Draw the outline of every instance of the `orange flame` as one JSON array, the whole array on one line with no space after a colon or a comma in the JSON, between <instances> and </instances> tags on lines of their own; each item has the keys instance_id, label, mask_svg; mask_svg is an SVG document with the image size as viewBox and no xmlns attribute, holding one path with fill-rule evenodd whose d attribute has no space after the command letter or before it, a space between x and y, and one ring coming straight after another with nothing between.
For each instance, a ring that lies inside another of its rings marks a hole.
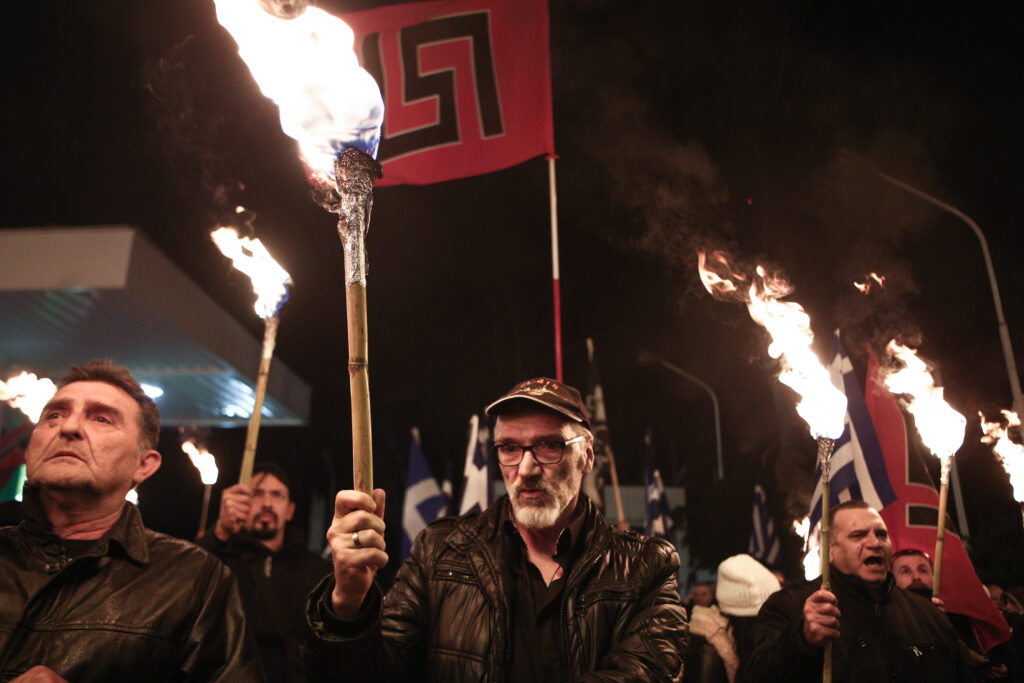
<instances>
[{"instance_id":1,"label":"orange flame","mask_svg":"<svg viewBox=\"0 0 1024 683\"><path fill-rule=\"evenodd\" d=\"M212 238L222 254L229 258L237 269L250 277L254 291L258 297L254 307L257 314L264 319L275 316L287 299L288 291L287 286L291 281L290 275L272 258L259 239L240 237L234 228L222 227L210 233Z\"/></svg>"},{"instance_id":2,"label":"orange flame","mask_svg":"<svg viewBox=\"0 0 1024 683\"><path fill-rule=\"evenodd\" d=\"M57 391L56 385L48 378L39 379L34 373L22 372L18 375L0 383L0 399L8 402L11 406L19 409L34 423L38 423L42 410Z\"/></svg>"},{"instance_id":3,"label":"orange flame","mask_svg":"<svg viewBox=\"0 0 1024 683\"><path fill-rule=\"evenodd\" d=\"M384 109L379 87L370 74L360 67L353 49L354 33L342 20L311 5L295 18L283 19L264 11L257 0L215 0L218 21L232 34L239 47L239 54L247 64L263 94L279 106L282 130L298 142L300 153L318 181L330 185L335 157L347 148L354 148L376 157Z\"/></svg>"},{"instance_id":4,"label":"orange flame","mask_svg":"<svg viewBox=\"0 0 1024 683\"><path fill-rule=\"evenodd\" d=\"M806 580L811 580L815 578L819 575L821 570L820 559L820 548L817 540L817 536L812 537L810 533L810 524L809 517L806 516L800 520L793 522L793 528L796 534L802 539L804 555L802 562L804 574Z\"/></svg>"},{"instance_id":5,"label":"orange flame","mask_svg":"<svg viewBox=\"0 0 1024 683\"><path fill-rule=\"evenodd\" d=\"M987 421L983 414L979 411L983 435L980 441L993 445L993 450L1009 477L1015 500L1024 503L1024 446L1011 440L1009 434L1009 428L1022 426L1017 413L1007 410L1001 410L1002 414L1008 423L1005 429L1000 421Z\"/></svg>"},{"instance_id":6,"label":"orange flame","mask_svg":"<svg viewBox=\"0 0 1024 683\"><path fill-rule=\"evenodd\" d=\"M200 473L201 479L204 485L211 485L216 484L219 473L216 463L215 457L204 448L199 449L191 439L182 443L181 450L188 455L192 463Z\"/></svg>"},{"instance_id":7,"label":"orange flame","mask_svg":"<svg viewBox=\"0 0 1024 683\"><path fill-rule=\"evenodd\" d=\"M853 284L859 291L866 295L871 291L872 285L872 279L880 287L884 287L885 280L885 276L881 276L872 271L865 277L865 281L863 284L855 281Z\"/></svg>"},{"instance_id":8,"label":"orange flame","mask_svg":"<svg viewBox=\"0 0 1024 683\"><path fill-rule=\"evenodd\" d=\"M801 398L797 405L797 412L807 423L813 436L837 439L842 435L845 425L846 395L833 385L829 374L811 349L813 338L809 316L799 304L780 300L792 291L790 285L781 276L769 274L763 266L756 266L756 276L744 294L733 280L746 281L746 276L733 272L724 254L719 251L712 252L709 262L702 251L698 251L698 267L702 283L713 295L730 297L745 302L751 317L768 331L771 338L768 353L774 359L779 359L781 366L779 380L795 391Z\"/></svg>"},{"instance_id":9,"label":"orange flame","mask_svg":"<svg viewBox=\"0 0 1024 683\"><path fill-rule=\"evenodd\" d=\"M906 403L908 411L914 416L915 424L923 442L941 461L950 459L963 443L966 427L966 418L950 407L943 397L943 388L935 386L933 378L926 365L917 355L915 351L892 340L887 344L887 352L905 363L903 368L886 376L885 384L893 394L903 394L911 397Z\"/></svg>"}]
</instances>

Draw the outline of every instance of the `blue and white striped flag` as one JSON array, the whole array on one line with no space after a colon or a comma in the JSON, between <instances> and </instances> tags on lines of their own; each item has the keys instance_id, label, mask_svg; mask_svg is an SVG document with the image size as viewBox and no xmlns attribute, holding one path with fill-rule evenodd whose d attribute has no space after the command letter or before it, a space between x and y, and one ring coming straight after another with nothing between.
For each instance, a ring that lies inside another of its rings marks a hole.
<instances>
[{"instance_id":1,"label":"blue and white striped flag","mask_svg":"<svg viewBox=\"0 0 1024 683\"><path fill-rule=\"evenodd\" d=\"M750 555L760 560L770 567L776 564L780 553L780 542L775 530L775 525L767 506L766 494L762 486L759 482L755 487L752 515L752 528L748 551Z\"/></svg>"},{"instance_id":2,"label":"blue and white striped flag","mask_svg":"<svg viewBox=\"0 0 1024 683\"><path fill-rule=\"evenodd\" d=\"M645 445L645 484L646 510L644 534L649 537L656 537L668 539L672 526L672 521L664 485L656 461L650 429L644 437Z\"/></svg>"},{"instance_id":3,"label":"blue and white striped flag","mask_svg":"<svg viewBox=\"0 0 1024 683\"><path fill-rule=\"evenodd\" d=\"M461 502L459 510L460 515L472 512L483 512L492 501L493 495L490 479L486 444L489 437L489 431L486 427L480 428L478 415L473 415L470 419L469 439L467 447Z\"/></svg>"},{"instance_id":4,"label":"blue and white striped flag","mask_svg":"<svg viewBox=\"0 0 1024 683\"><path fill-rule=\"evenodd\" d=\"M430 523L446 513L449 499L442 491L430 470L423 453L419 440L418 429L412 428L408 473L403 512L403 531L401 547L401 560L407 558L411 552L413 542L418 534Z\"/></svg>"},{"instance_id":5,"label":"blue and white striped flag","mask_svg":"<svg viewBox=\"0 0 1024 683\"><path fill-rule=\"evenodd\" d=\"M851 362L840 342L839 329L834 334L829 369L833 384L847 395L846 427L841 437L836 441L830 466L830 508L848 500L864 500L877 510L881 510L896 500L897 496L890 482L884 456ZM821 519L821 470L819 461L816 465L816 482L810 509L810 528L814 529Z\"/></svg>"}]
</instances>

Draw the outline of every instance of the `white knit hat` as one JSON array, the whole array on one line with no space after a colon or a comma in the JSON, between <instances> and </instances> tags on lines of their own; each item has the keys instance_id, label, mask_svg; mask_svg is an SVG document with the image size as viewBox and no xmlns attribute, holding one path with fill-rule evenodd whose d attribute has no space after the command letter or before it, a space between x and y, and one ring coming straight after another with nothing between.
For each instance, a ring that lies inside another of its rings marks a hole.
<instances>
[{"instance_id":1,"label":"white knit hat","mask_svg":"<svg viewBox=\"0 0 1024 683\"><path fill-rule=\"evenodd\" d=\"M722 613L735 616L756 616L761 606L770 595L781 588L779 581L772 572L748 554L740 554L728 558L719 564L716 591L717 600Z\"/></svg>"}]
</instances>

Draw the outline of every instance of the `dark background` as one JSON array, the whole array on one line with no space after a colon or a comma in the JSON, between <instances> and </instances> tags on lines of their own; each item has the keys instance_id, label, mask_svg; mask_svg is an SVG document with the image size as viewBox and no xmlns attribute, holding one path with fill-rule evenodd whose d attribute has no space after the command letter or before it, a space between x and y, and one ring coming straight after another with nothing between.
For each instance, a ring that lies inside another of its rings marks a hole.
<instances>
[{"instance_id":1,"label":"dark background","mask_svg":"<svg viewBox=\"0 0 1024 683\"><path fill-rule=\"evenodd\" d=\"M981 7L918 3L760 2L550 2L552 77L558 169L565 379L583 388L588 374L584 339L594 338L621 480L642 483L642 434L651 425L665 483L687 486L690 550L703 568L746 548L753 484L764 481L778 525L805 514L813 479L814 447L766 353L765 335L740 306L712 301L697 281L694 247L711 246L785 270L812 319L821 354L839 326L863 380L866 344L901 335L934 363L951 404L968 418L967 439L958 456L974 558L982 579L1011 583L1024 575L1024 538L1018 506L989 448L978 443L977 411L1011 407L1008 384L979 243L964 222L880 181L869 163L954 205L977 221L988 238L1020 364L1021 155L1020 46L1009 4ZM260 95L228 34L216 22L212 0L58 1L8 7L4 60L5 176L2 227L133 223L257 337L262 333L247 279L232 270L207 237L241 203L257 214L250 227L295 279L290 300L282 312L276 355L313 386L313 416L308 428L263 429L258 456L280 460L293 472L303 522L309 496L350 483L350 437L342 257L333 217L312 203L292 141L280 133L275 106ZM396 548L410 428L419 426L425 451L439 478L450 460L461 470L468 417L520 379L554 373L546 163L536 159L502 172L434 185L378 189L368 242L371 375L376 482L389 492L390 547ZM203 490L172 429L161 440L165 466L139 491L149 525L184 537L194 533ZM709 382L722 402L726 480L714 478L714 433L707 393L658 367L637 363L644 348ZM205 435L229 484L240 458L245 430L215 430ZM887 289L864 298L849 284L871 270L887 274ZM374 2L322 1L320 6L337 13L374 7ZM785 538L787 568L798 573L797 540Z\"/></svg>"}]
</instances>

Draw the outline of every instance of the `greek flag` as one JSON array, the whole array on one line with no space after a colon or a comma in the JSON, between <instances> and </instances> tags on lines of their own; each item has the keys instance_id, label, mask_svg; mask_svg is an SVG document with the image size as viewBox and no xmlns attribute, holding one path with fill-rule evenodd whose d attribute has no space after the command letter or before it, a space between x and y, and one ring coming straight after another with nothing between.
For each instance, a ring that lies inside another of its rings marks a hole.
<instances>
[{"instance_id":1,"label":"greek flag","mask_svg":"<svg viewBox=\"0 0 1024 683\"><path fill-rule=\"evenodd\" d=\"M668 539L672 524L665 488L657 465L650 430L644 437L646 454L645 461L645 485L646 509L644 535L651 537L656 537Z\"/></svg>"},{"instance_id":2,"label":"greek flag","mask_svg":"<svg viewBox=\"0 0 1024 683\"><path fill-rule=\"evenodd\" d=\"M472 512L483 512L492 501L493 496L491 488L486 444L489 438L489 431L486 427L480 428L478 415L473 415L470 419L469 439L467 446L461 502L459 510L460 515Z\"/></svg>"},{"instance_id":3,"label":"greek flag","mask_svg":"<svg viewBox=\"0 0 1024 683\"><path fill-rule=\"evenodd\" d=\"M448 498L442 491L432 474L424 456L419 440L418 430L413 427L411 441L408 473L403 512L403 531L401 547L401 560L407 558L411 552L413 543L418 534L430 523L446 513L448 502Z\"/></svg>"},{"instance_id":4,"label":"greek flag","mask_svg":"<svg viewBox=\"0 0 1024 683\"><path fill-rule=\"evenodd\" d=\"M776 564L780 553L780 542L775 530L774 522L767 507L766 493L759 482L755 487L752 515L752 528L748 551L750 555L760 560L770 567Z\"/></svg>"},{"instance_id":5,"label":"greek flag","mask_svg":"<svg viewBox=\"0 0 1024 683\"><path fill-rule=\"evenodd\" d=\"M830 476L830 508L848 500L863 500L879 511L897 500L897 496L890 482L884 456L850 359L841 345L838 328L834 333L829 369L833 384L847 395L846 429L836 442L831 461ZM821 519L821 470L819 461L816 465L816 482L810 509L810 528L814 529Z\"/></svg>"}]
</instances>

